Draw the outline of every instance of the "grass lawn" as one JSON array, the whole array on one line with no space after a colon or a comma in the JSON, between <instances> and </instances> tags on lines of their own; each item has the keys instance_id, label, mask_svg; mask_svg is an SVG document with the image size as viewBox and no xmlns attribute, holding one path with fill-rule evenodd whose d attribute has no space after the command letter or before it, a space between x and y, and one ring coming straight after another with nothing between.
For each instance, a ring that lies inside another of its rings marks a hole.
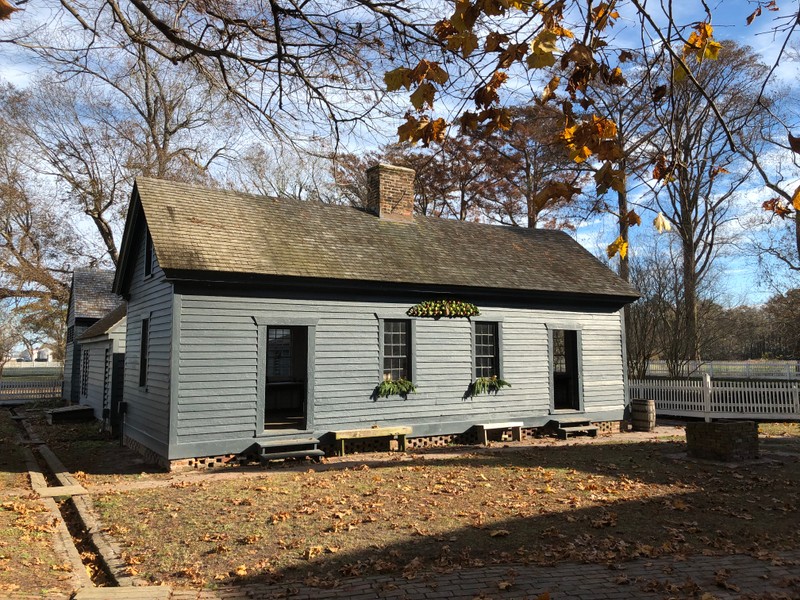
<instances>
[{"instance_id":1,"label":"grass lawn","mask_svg":"<svg viewBox=\"0 0 800 600\"><path fill-rule=\"evenodd\" d=\"M48 425L43 413L35 412L28 415L28 419L39 436L81 482L87 484L98 484L122 482L147 478L166 478L170 475L157 467L147 464L139 454L129 448L121 447L118 440L111 437L109 433L101 431L101 425L97 421L86 423Z\"/></svg>"},{"instance_id":2,"label":"grass lawn","mask_svg":"<svg viewBox=\"0 0 800 600\"><path fill-rule=\"evenodd\" d=\"M0 410L0 594L17 591L46 596L50 590L65 592L71 589L69 564L64 564L53 549L53 524L47 511L38 500L24 496L5 496L2 491L12 488L30 489L23 453L14 442L17 431L7 410Z\"/></svg>"},{"instance_id":3,"label":"grass lawn","mask_svg":"<svg viewBox=\"0 0 800 600\"><path fill-rule=\"evenodd\" d=\"M28 476L22 449L14 443L18 436L18 428L12 420L8 410L0 409L0 496L3 489L18 488L28 488Z\"/></svg>"},{"instance_id":4,"label":"grass lawn","mask_svg":"<svg viewBox=\"0 0 800 600\"><path fill-rule=\"evenodd\" d=\"M499 449L441 460L418 459L411 463L388 462L380 467L321 472L270 472L256 478L174 483L168 487L116 492L94 499L110 532L122 543L130 571L156 582L193 586L299 579L313 585L335 585L337 578L372 573L402 574L408 577L427 569L448 569L496 563L552 564L561 561L615 562L633 558L671 555L752 553L767 559L774 551L800 547L800 453L777 454L774 460L732 468L682 459L683 444L672 441Z\"/></svg>"}]
</instances>

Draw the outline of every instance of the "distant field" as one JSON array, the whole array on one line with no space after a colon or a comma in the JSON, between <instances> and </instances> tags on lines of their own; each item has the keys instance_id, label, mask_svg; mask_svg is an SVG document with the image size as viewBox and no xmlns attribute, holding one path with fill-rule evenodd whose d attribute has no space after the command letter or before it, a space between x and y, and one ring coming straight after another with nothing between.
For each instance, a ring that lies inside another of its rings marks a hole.
<instances>
[{"instance_id":1,"label":"distant field","mask_svg":"<svg viewBox=\"0 0 800 600\"><path fill-rule=\"evenodd\" d=\"M2 374L2 379L13 379L24 378L27 380L35 380L59 378L63 376L63 367L5 367Z\"/></svg>"}]
</instances>

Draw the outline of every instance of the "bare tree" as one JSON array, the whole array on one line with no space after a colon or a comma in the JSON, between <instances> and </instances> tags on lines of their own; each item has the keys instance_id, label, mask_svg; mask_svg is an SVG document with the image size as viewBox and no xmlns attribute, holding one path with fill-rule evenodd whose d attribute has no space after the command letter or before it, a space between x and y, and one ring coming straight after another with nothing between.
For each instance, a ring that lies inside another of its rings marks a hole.
<instances>
[{"instance_id":1,"label":"bare tree","mask_svg":"<svg viewBox=\"0 0 800 600\"><path fill-rule=\"evenodd\" d=\"M121 39L110 36L111 45L87 50L78 58L70 51L41 44L35 49L46 65L57 70L60 74L36 81L24 92L20 92L15 126L35 147L29 166L59 181L65 200L92 219L110 260L115 264L118 259L118 232L134 177L139 175L195 181L210 181L209 166L230 151L240 133L238 113L228 106L226 96L216 92L195 72L187 68L179 69L142 44L123 44ZM146 22L136 26L140 35L147 36L147 26Z\"/></svg>"},{"instance_id":2,"label":"bare tree","mask_svg":"<svg viewBox=\"0 0 800 600\"><path fill-rule=\"evenodd\" d=\"M766 67L754 60L752 49L726 42L724 53L716 60L705 60L697 67L695 75L705 91L713 95L717 108L725 118L725 125L716 118L696 86L684 81L675 82L666 102L656 113L660 126L655 142L662 152L656 160L656 178L664 183L654 191L654 203L672 223L681 241L683 299L687 358L700 359L698 329L698 288L725 241L722 236L724 224L731 219L731 202L752 171L752 165L740 160L738 153L729 143L729 136L733 134L741 146L760 132L765 114L752 110L752 103L766 74Z\"/></svg>"}]
</instances>

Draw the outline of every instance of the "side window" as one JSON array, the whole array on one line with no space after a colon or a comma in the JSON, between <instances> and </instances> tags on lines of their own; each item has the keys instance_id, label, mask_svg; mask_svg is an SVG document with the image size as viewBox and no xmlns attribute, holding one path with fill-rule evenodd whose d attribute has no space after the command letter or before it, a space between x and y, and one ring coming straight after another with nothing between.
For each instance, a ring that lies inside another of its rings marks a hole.
<instances>
[{"instance_id":1,"label":"side window","mask_svg":"<svg viewBox=\"0 0 800 600\"><path fill-rule=\"evenodd\" d=\"M580 381L579 338L578 331L565 329L553 329L552 333L552 351L551 362L553 389L553 407L557 410L580 410Z\"/></svg>"},{"instance_id":2,"label":"side window","mask_svg":"<svg viewBox=\"0 0 800 600\"><path fill-rule=\"evenodd\" d=\"M148 359L149 335L149 319L142 319L141 326L140 352L139 377L139 386L143 387L147 385Z\"/></svg>"},{"instance_id":3,"label":"side window","mask_svg":"<svg viewBox=\"0 0 800 600\"><path fill-rule=\"evenodd\" d=\"M474 363L475 369L474 378L486 377L501 376L500 369L499 346L499 330L498 323L494 322L479 322L474 323Z\"/></svg>"},{"instance_id":4,"label":"side window","mask_svg":"<svg viewBox=\"0 0 800 600\"><path fill-rule=\"evenodd\" d=\"M66 337L66 342L69 343L73 342L74 338L74 326L70 326L67 328Z\"/></svg>"},{"instance_id":5,"label":"side window","mask_svg":"<svg viewBox=\"0 0 800 600\"><path fill-rule=\"evenodd\" d=\"M80 382L80 393L82 397L86 397L88 393L89 365L89 349L84 349L82 353L81 365Z\"/></svg>"},{"instance_id":6,"label":"side window","mask_svg":"<svg viewBox=\"0 0 800 600\"><path fill-rule=\"evenodd\" d=\"M411 381L413 376L411 369L411 325L409 320L403 320L385 319L383 323L382 355L383 359L382 370L384 378L395 380L404 379Z\"/></svg>"},{"instance_id":7,"label":"side window","mask_svg":"<svg viewBox=\"0 0 800 600\"><path fill-rule=\"evenodd\" d=\"M153 267L153 254L154 256L152 238L148 228L146 231L145 246L144 269L144 273L145 277L152 275Z\"/></svg>"}]
</instances>

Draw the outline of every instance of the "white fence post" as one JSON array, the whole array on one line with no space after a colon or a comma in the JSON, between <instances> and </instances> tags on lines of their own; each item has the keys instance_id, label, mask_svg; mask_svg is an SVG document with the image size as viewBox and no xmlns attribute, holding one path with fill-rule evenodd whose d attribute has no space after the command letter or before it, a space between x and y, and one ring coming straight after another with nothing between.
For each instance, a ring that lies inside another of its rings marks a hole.
<instances>
[{"instance_id":1,"label":"white fence post","mask_svg":"<svg viewBox=\"0 0 800 600\"><path fill-rule=\"evenodd\" d=\"M705 422L711 422L711 405L712 385L711 376L709 373L705 373L703 377L703 397Z\"/></svg>"},{"instance_id":2,"label":"white fence post","mask_svg":"<svg viewBox=\"0 0 800 600\"><path fill-rule=\"evenodd\" d=\"M800 390L797 380L793 380L791 383L792 396L793 400L793 411L796 416L800 416Z\"/></svg>"}]
</instances>

